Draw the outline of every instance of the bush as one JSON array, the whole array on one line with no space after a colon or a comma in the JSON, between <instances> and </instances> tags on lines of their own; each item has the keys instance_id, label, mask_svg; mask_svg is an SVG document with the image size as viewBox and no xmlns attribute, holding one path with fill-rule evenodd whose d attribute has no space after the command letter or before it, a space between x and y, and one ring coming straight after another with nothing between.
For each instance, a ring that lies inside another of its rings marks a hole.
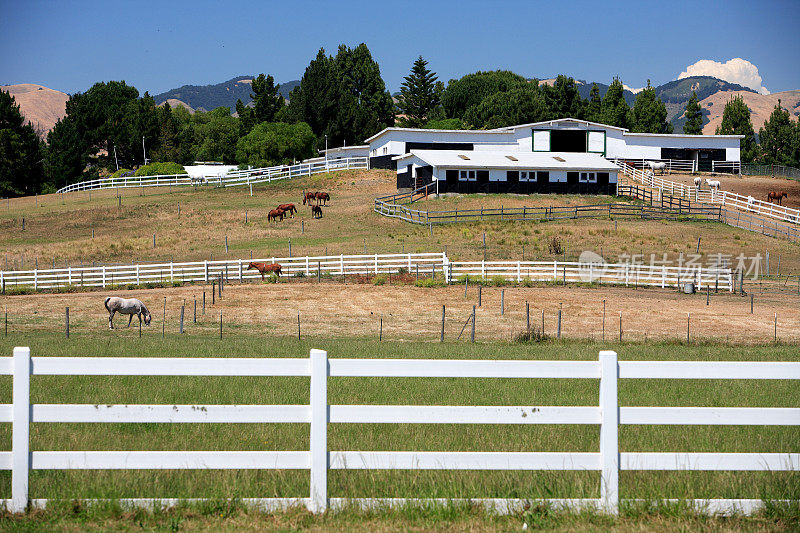
<instances>
[{"instance_id":1,"label":"bush","mask_svg":"<svg viewBox=\"0 0 800 533\"><path fill-rule=\"evenodd\" d=\"M414 285L417 287L427 288L440 287L444 287L445 285L444 281L437 279L426 278L415 281Z\"/></svg>"},{"instance_id":2,"label":"bush","mask_svg":"<svg viewBox=\"0 0 800 533\"><path fill-rule=\"evenodd\" d=\"M377 275L373 278L372 283L374 285L384 285L386 284L388 280L388 276L385 274L380 274L382 275Z\"/></svg>"},{"instance_id":3,"label":"bush","mask_svg":"<svg viewBox=\"0 0 800 533\"><path fill-rule=\"evenodd\" d=\"M141 167L133 174L138 177L141 176L167 175L182 174L187 174L183 166L177 163L169 162L155 162Z\"/></svg>"},{"instance_id":4,"label":"bush","mask_svg":"<svg viewBox=\"0 0 800 533\"><path fill-rule=\"evenodd\" d=\"M549 252L554 255L560 255L564 253L564 250L561 241L560 237L556 236L553 236L548 244Z\"/></svg>"},{"instance_id":5,"label":"bush","mask_svg":"<svg viewBox=\"0 0 800 533\"><path fill-rule=\"evenodd\" d=\"M129 176L134 175L134 171L130 169L125 168L121 168L115 172L111 175L111 178L115 179L117 178Z\"/></svg>"},{"instance_id":6,"label":"bush","mask_svg":"<svg viewBox=\"0 0 800 533\"><path fill-rule=\"evenodd\" d=\"M532 326L530 330L520 333L515 336L514 341L518 343L545 342L550 340L550 337L545 334L542 330L534 326Z\"/></svg>"}]
</instances>

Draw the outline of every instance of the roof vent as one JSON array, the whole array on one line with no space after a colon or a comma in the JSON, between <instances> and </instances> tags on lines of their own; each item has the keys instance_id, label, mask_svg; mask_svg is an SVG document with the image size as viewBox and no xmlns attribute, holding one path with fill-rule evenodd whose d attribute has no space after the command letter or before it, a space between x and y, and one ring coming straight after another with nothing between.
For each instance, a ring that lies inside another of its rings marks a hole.
<instances>
[{"instance_id":1,"label":"roof vent","mask_svg":"<svg viewBox=\"0 0 800 533\"><path fill-rule=\"evenodd\" d=\"M554 159L560 162L566 162L566 160L562 158L557 156L553 156L553 160Z\"/></svg>"},{"instance_id":2,"label":"roof vent","mask_svg":"<svg viewBox=\"0 0 800 533\"><path fill-rule=\"evenodd\" d=\"M459 157L464 160L469 160L471 159L467 156L463 154L459 154Z\"/></svg>"},{"instance_id":3,"label":"roof vent","mask_svg":"<svg viewBox=\"0 0 800 533\"><path fill-rule=\"evenodd\" d=\"M517 161L519 160L515 157L510 155L506 155L507 158L512 161Z\"/></svg>"}]
</instances>

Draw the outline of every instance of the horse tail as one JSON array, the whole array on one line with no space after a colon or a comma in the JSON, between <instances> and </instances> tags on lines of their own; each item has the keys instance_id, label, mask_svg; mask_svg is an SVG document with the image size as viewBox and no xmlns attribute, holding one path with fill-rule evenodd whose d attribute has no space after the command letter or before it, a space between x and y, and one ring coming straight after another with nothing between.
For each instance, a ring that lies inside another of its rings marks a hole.
<instances>
[{"instance_id":1,"label":"horse tail","mask_svg":"<svg viewBox=\"0 0 800 533\"><path fill-rule=\"evenodd\" d=\"M111 310L108 305L108 303L111 298L112 297L107 297L104 302L104 306L110 314Z\"/></svg>"}]
</instances>

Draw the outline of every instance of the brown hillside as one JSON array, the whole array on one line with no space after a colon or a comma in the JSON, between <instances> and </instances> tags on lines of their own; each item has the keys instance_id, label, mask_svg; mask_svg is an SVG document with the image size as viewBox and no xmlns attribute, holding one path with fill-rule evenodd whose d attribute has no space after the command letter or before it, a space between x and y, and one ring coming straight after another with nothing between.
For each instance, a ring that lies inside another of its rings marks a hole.
<instances>
[{"instance_id":1,"label":"brown hillside","mask_svg":"<svg viewBox=\"0 0 800 533\"><path fill-rule=\"evenodd\" d=\"M170 106L173 110L179 106L183 107L189 111L189 113L194 113L195 111L191 106L184 102L178 99L167 99L166 101Z\"/></svg>"},{"instance_id":2,"label":"brown hillside","mask_svg":"<svg viewBox=\"0 0 800 533\"><path fill-rule=\"evenodd\" d=\"M749 92L735 91L720 91L700 101L701 109L708 110L710 122L704 126L703 133L707 135L715 133L716 128L720 125L725 105L734 96L741 95L751 112L751 120L756 133L763 127L764 123L769 117L780 98L782 107L788 110L795 120L800 112L800 90L793 90L764 95Z\"/></svg>"},{"instance_id":3,"label":"brown hillside","mask_svg":"<svg viewBox=\"0 0 800 533\"><path fill-rule=\"evenodd\" d=\"M43 137L53 128L56 122L65 116L65 105L69 95L65 93L34 84L19 84L2 86L2 90L8 91L15 99L25 119L31 123L36 131Z\"/></svg>"}]
</instances>

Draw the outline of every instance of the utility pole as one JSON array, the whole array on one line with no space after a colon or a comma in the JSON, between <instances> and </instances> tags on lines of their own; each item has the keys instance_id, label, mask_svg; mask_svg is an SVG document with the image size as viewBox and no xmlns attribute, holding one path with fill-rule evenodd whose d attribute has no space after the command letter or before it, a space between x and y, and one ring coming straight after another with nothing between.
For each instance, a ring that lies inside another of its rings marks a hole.
<instances>
[{"instance_id":1,"label":"utility pole","mask_svg":"<svg viewBox=\"0 0 800 533\"><path fill-rule=\"evenodd\" d=\"M147 165L146 151L145 148L145 138L143 135L142 142L143 148L144 164Z\"/></svg>"}]
</instances>

